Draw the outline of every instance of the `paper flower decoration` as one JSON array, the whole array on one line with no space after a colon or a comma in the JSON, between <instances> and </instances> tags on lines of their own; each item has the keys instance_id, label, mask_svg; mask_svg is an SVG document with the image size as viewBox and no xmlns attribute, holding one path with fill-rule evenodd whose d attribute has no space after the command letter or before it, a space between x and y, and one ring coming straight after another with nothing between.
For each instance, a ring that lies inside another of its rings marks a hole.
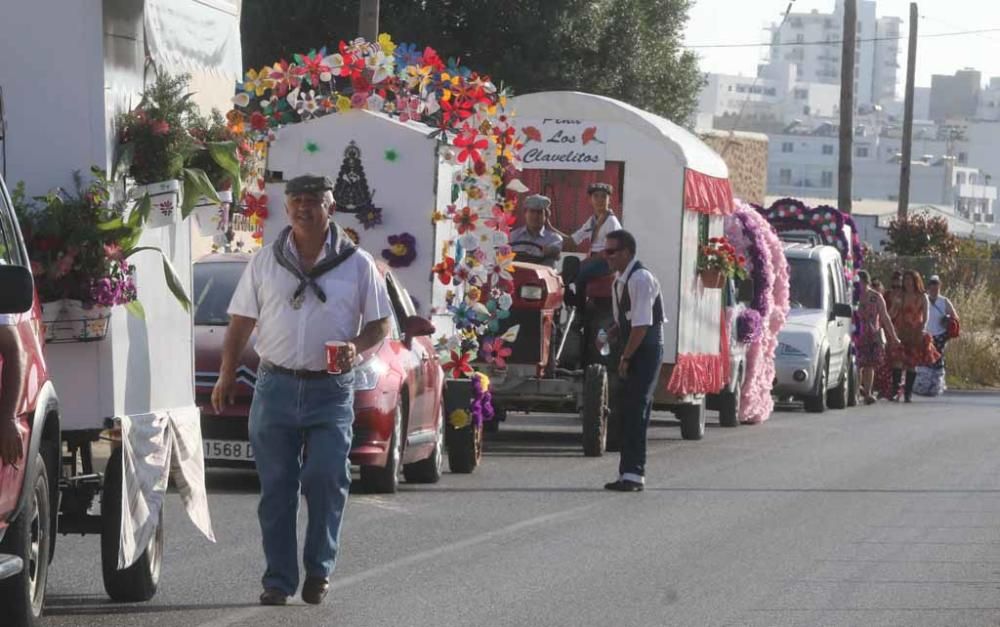
<instances>
[{"instance_id":1,"label":"paper flower decoration","mask_svg":"<svg viewBox=\"0 0 1000 627\"><path fill-rule=\"evenodd\" d=\"M399 158L399 154L397 150L391 148L384 151L384 156L385 160L391 163L397 162Z\"/></svg>"},{"instance_id":2,"label":"paper flower decoration","mask_svg":"<svg viewBox=\"0 0 1000 627\"><path fill-rule=\"evenodd\" d=\"M469 412L464 409L455 409L449 414L448 421L451 426L456 429L462 429L468 427L471 423L471 418Z\"/></svg>"},{"instance_id":3,"label":"paper flower decoration","mask_svg":"<svg viewBox=\"0 0 1000 627\"><path fill-rule=\"evenodd\" d=\"M512 348L505 346L503 338L497 337L492 338L486 338L482 340L480 351L480 357L485 361L498 367L502 368L506 368L506 360L512 353Z\"/></svg>"},{"instance_id":4,"label":"paper flower decoration","mask_svg":"<svg viewBox=\"0 0 1000 627\"><path fill-rule=\"evenodd\" d=\"M356 216L366 230L373 228L377 225L382 224L382 209L374 206L371 206L357 212Z\"/></svg>"},{"instance_id":5,"label":"paper flower decoration","mask_svg":"<svg viewBox=\"0 0 1000 627\"><path fill-rule=\"evenodd\" d=\"M320 151L320 147L318 143L314 141L310 140L305 143L304 151L310 154L315 154Z\"/></svg>"},{"instance_id":6,"label":"paper flower decoration","mask_svg":"<svg viewBox=\"0 0 1000 627\"><path fill-rule=\"evenodd\" d=\"M247 218L252 218L256 217L260 220L265 220L268 216L268 199L267 195L256 195L248 193L244 196L245 207L244 214Z\"/></svg>"},{"instance_id":7,"label":"paper flower decoration","mask_svg":"<svg viewBox=\"0 0 1000 627\"><path fill-rule=\"evenodd\" d=\"M360 237L358 233L355 229L348 227L342 227L342 229L347 236L352 240L354 244L360 246Z\"/></svg>"},{"instance_id":8,"label":"paper flower decoration","mask_svg":"<svg viewBox=\"0 0 1000 627\"><path fill-rule=\"evenodd\" d=\"M451 351L449 360L442 365L443 369L453 378L461 378L472 373L473 369L469 362L470 358L470 353L461 354L456 351Z\"/></svg>"},{"instance_id":9,"label":"paper flower decoration","mask_svg":"<svg viewBox=\"0 0 1000 627\"><path fill-rule=\"evenodd\" d=\"M395 268L406 267L412 264L416 257L416 241L413 235L405 232L400 234L388 236L389 247L382 250L382 257L389 263L390 267Z\"/></svg>"},{"instance_id":10,"label":"paper flower decoration","mask_svg":"<svg viewBox=\"0 0 1000 627\"><path fill-rule=\"evenodd\" d=\"M467 206L460 211L456 213L453 219L459 233L462 234L472 231L476 228L476 223L479 219L479 215L473 212L471 208Z\"/></svg>"},{"instance_id":11,"label":"paper flower decoration","mask_svg":"<svg viewBox=\"0 0 1000 627\"><path fill-rule=\"evenodd\" d=\"M451 257L445 257L442 261L434 266L432 270L443 285L451 285L453 281L455 268L455 259Z\"/></svg>"}]
</instances>

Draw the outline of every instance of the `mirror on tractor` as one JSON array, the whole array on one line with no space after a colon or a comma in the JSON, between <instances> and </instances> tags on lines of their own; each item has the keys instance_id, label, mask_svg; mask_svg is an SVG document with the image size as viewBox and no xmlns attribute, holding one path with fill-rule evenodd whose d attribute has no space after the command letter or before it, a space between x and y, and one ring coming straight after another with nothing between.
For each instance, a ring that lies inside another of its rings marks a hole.
<instances>
[{"instance_id":1,"label":"mirror on tractor","mask_svg":"<svg viewBox=\"0 0 1000 627\"><path fill-rule=\"evenodd\" d=\"M572 255L568 255L562 258L561 276L564 284L567 285L574 283L579 273L581 262L580 258Z\"/></svg>"},{"instance_id":2,"label":"mirror on tractor","mask_svg":"<svg viewBox=\"0 0 1000 627\"><path fill-rule=\"evenodd\" d=\"M414 315L410 315L403 321L402 328L407 345L415 337L432 335L436 329L432 322L420 316Z\"/></svg>"},{"instance_id":3,"label":"mirror on tractor","mask_svg":"<svg viewBox=\"0 0 1000 627\"><path fill-rule=\"evenodd\" d=\"M853 309L850 304L840 303L835 303L833 306L832 316L835 318L847 318L849 319L853 317Z\"/></svg>"},{"instance_id":4,"label":"mirror on tractor","mask_svg":"<svg viewBox=\"0 0 1000 627\"><path fill-rule=\"evenodd\" d=\"M34 295L33 279L29 268L17 265L0 265L0 313L7 314L17 314L25 312L31 309Z\"/></svg>"}]
</instances>

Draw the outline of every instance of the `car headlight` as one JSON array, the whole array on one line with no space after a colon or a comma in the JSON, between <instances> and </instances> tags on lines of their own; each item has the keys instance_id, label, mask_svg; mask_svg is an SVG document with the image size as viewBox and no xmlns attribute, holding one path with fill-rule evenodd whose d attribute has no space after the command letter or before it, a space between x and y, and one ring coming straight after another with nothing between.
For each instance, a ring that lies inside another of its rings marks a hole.
<instances>
[{"instance_id":1,"label":"car headlight","mask_svg":"<svg viewBox=\"0 0 1000 627\"><path fill-rule=\"evenodd\" d=\"M373 356L367 359L359 365L354 368L354 378L353 389L356 391L368 391L376 388L382 375L388 370L387 364L378 358Z\"/></svg>"},{"instance_id":2,"label":"car headlight","mask_svg":"<svg viewBox=\"0 0 1000 627\"><path fill-rule=\"evenodd\" d=\"M779 342L777 354L781 355L797 357L807 357L806 353L790 345L783 342Z\"/></svg>"}]
</instances>

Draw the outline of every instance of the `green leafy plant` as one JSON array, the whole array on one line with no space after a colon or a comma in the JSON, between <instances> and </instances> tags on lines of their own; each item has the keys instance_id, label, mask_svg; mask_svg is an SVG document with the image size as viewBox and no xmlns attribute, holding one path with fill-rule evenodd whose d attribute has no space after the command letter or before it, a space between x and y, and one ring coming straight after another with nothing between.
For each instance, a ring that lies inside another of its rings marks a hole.
<instances>
[{"instance_id":1,"label":"green leafy plant","mask_svg":"<svg viewBox=\"0 0 1000 627\"><path fill-rule=\"evenodd\" d=\"M213 109L209 117L195 116L189 128L189 134L194 138L197 148L187 159L186 167L203 171L216 190L232 190L234 199L240 197L242 182L241 162L237 137L229 127L225 119L217 109Z\"/></svg>"},{"instance_id":2,"label":"green leafy plant","mask_svg":"<svg viewBox=\"0 0 1000 627\"><path fill-rule=\"evenodd\" d=\"M200 197L205 196L215 201L219 200L214 186L204 170L185 165L196 152L208 149L189 133L189 127L198 121L197 107L191 100L192 94L187 91L190 75L173 76L165 72L156 71L154 81L147 86L138 105L133 109L116 117L118 143L111 177L116 180L125 174L141 186L174 179L181 180L183 186L182 217L187 217ZM148 217L148 207L142 217Z\"/></svg>"},{"instance_id":3,"label":"green leafy plant","mask_svg":"<svg viewBox=\"0 0 1000 627\"><path fill-rule=\"evenodd\" d=\"M901 218L895 218L888 227L889 239L885 247L886 251L902 256L924 256L928 255L945 258L955 256L958 250L959 242L957 237L949 232L947 219L940 217L931 217L920 213Z\"/></svg>"}]
</instances>

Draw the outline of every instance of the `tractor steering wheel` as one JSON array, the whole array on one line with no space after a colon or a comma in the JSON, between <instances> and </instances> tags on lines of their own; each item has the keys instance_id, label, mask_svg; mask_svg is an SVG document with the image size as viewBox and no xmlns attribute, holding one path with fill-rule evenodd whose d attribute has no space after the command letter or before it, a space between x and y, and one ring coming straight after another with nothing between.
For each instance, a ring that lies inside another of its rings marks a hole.
<instances>
[{"instance_id":1,"label":"tractor steering wheel","mask_svg":"<svg viewBox=\"0 0 1000 627\"><path fill-rule=\"evenodd\" d=\"M547 261L544 256L544 247L534 242L528 241L517 241L510 244L512 249L518 246L526 246L533 247L538 249L538 254L528 253L520 251L515 251L515 260L530 263L544 263Z\"/></svg>"}]
</instances>

